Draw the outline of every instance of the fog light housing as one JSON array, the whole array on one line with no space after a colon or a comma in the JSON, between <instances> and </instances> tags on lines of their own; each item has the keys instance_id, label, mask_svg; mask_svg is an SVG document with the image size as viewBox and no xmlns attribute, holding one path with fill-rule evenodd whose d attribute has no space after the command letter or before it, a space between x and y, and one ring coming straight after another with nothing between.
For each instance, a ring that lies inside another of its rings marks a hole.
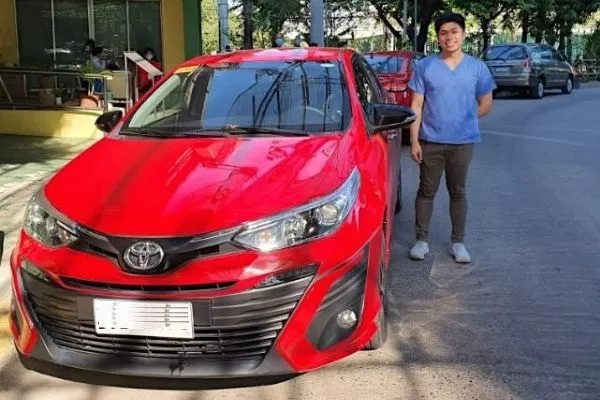
<instances>
[{"instance_id":1,"label":"fog light housing","mask_svg":"<svg viewBox=\"0 0 600 400\"><path fill-rule=\"evenodd\" d=\"M338 313L337 317L336 322L339 327L343 329L349 329L355 326L358 318L357 319L357 314L352 310L348 309Z\"/></svg>"},{"instance_id":2,"label":"fog light housing","mask_svg":"<svg viewBox=\"0 0 600 400\"><path fill-rule=\"evenodd\" d=\"M36 265L29 261L25 259L23 259L21 263L21 269L25 272L34 277L45 282L49 283L50 281L49 277L39 268Z\"/></svg>"}]
</instances>

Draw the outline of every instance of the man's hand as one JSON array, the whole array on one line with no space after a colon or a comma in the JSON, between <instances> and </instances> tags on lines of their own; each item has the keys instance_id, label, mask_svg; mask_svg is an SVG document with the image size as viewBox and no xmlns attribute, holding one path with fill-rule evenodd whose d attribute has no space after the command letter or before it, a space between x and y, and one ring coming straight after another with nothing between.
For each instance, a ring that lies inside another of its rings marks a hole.
<instances>
[{"instance_id":1,"label":"man's hand","mask_svg":"<svg viewBox=\"0 0 600 400\"><path fill-rule=\"evenodd\" d=\"M419 142L418 141L414 143L411 143L411 148L410 152L412 159L416 162L420 164L422 163L422 148Z\"/></svg>"},{"instance_id":2,"label":"man's hand","mask_svg":"<svg viewBox=\"0 0 600 400\"><path fill-rule=\"evenodd\" d=\"M478 104L478 117L480 118L486 115L491 111L492 107L493 97L493 93L488 93L477 98Z\"/></svg>"},{"instance_id":3,"label":"man's hand","mask_svg":"<svg viewBox=\"0 0 600 400\"><path fill-rule=\"evenodd\" d=\"M414 92L412 97L412 101L411 108L416 115L416 119L410 127L410 136L411 148L410 152L412 157L414 161L420 164L422 161L422 150L421 146L419 142L419 131L421 123L423 105L424 103L424 95Z\"/></svg>"}]
</instances>

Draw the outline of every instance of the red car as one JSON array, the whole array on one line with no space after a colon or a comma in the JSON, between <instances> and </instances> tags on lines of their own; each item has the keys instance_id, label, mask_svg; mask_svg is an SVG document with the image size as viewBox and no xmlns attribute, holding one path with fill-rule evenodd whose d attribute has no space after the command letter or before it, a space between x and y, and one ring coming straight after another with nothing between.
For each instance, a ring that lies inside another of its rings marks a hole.
<instances>
[{"instance_id":1,"label":"red car","mask_svg":"<svg viewBox=\"0 0 600 400\"><path fill-rule=\"evenodd\" d=\"M410 107L412 100L412 94L408 86L412 73L416 64L424 56L420 53L405 51L388 51L386 52L375 52L364 54L365 58L378 76L384 88L390 95L394 103ZM403 134L403 141L405 144L410 142L407 128Z\"/></svg>"},{"instance_id":2,"label":"red car","mask_svg":"<svg viewBox=\"0 0 600 400\"><path fill-rule=\"evenodd\" d=\"M387 335L386 282L394 211L399 209L400 146L397 129L415 120L411 109L386 103L383 90L363 57L351 50L310 48L258 50L199 57L168 73L126 116L114 110L98 118L97 125L108 134L56 173L32 199L27 208L24 225L10 259L13 295L10 311L10 329L22 364L31 370L75 381L118 386L157 388L207 388L272 383L321 367L361 350L381 347Z\"/></svg>"}]
</instances>

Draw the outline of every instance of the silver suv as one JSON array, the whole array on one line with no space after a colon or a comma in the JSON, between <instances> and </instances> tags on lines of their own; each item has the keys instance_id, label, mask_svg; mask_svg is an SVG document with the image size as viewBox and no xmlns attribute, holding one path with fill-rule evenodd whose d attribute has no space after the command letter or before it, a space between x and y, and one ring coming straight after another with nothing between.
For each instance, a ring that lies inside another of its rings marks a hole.
<instances>
[{"instance_id":1,"label":"silver suv","mask_svg":"<svg viewBox=\"0 0 600 400\"><path fill-rule=\"evenodd\" d=\"M542 99L545 89L562 89L563 93L568 94L572 92L575 74L573 68L569 63L566 58L549 45L541 44L520 43L516 44L492 45L483 53L483 60L487 64L498 87L497 91L508 90L517 90L525 92L533 98Z\"/></svg>"}]
</instances>

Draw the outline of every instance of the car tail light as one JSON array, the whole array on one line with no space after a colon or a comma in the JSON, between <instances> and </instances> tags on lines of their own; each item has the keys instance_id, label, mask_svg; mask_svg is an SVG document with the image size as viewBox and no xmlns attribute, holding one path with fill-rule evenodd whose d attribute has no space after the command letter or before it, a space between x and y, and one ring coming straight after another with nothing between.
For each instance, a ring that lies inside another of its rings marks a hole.
<instances>
[{"instance_id":1,"label":"car tail light","mask_svg":"<svg viewBox=\"0 0 600 400\"><path fill-rule=\"evenodd\" d=\"M530 72L531 70L531 64L529 59L525 59L521 61L521 65L526 72Z\"/></svg>"}]
</instances>

